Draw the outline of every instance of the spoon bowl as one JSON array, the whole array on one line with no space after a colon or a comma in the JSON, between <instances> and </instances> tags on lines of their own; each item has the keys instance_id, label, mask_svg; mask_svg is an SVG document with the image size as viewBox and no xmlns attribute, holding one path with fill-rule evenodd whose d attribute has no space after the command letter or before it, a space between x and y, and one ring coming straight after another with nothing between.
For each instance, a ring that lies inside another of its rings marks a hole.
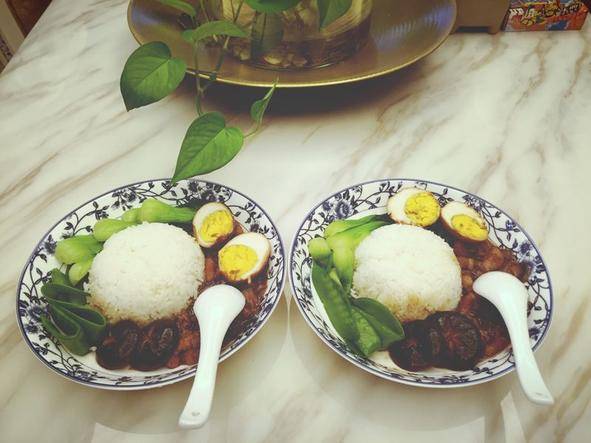
<instances>
[{"instance_id":1,"label":"spoon bowl","mask_svg":"<svg viewBox=\"0 0 591 443\"><path fill-rule=\"evenodd\" d=\"M207 421L211 409L220 353L224 337L231 323L242 310L245 304L244 295L237 289L228 285L217 285L207 289L200 294L194 304L193 309L198 321L200 330L200 352L195 379L184 409L179 419L179 427L186 429L202 427Z\"/></svg>"},{"instance_id":2,"label":"spoon bowl","mask_svg":"<svg viewBox=\"0 0 591 443\"><path fill-rule=\"evenodd\" d=\"M517 371L521 385L527 397L534 403L545 405L552 405L555 401L544 382L536 362L530 344L529 333L527 325L527 302L528 298L527 289L521 281L509 273L496 271L483 274L474 281L473 286L474 291L494 304L502 316L509 332Z\"/></svg>"}]
</instances>

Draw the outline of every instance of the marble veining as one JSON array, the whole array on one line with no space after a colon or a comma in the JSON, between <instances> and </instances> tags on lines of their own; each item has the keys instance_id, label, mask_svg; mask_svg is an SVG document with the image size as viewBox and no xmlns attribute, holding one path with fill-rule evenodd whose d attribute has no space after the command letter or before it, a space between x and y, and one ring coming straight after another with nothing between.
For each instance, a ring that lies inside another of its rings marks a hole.
<instances>
[{"instance_id":1,"label":"marble veining","mask_svg":"<svg viewBox=\"0 0 591 443\"><path fill-rule=\"evenodd\" d=\"M588 345L591 283L588 267L590 205L586 197L591 166L589 119L591 112L591 31L546 33L456 34L424 61L385 78L361 84L309 91L279 91L262 131L251 140L231 165L206 177L244 192L266 208L287 243L308 210L327 195L354 183L385 177L416 177L441 182L476 193L506 210L533 236L548 265L555 290L555 316L548 337L536 356L557 402L551 409L534 406L523 397L515 373L485 385L450 391L418 389L387 382L365 374L329 351L307 326L287 293L267 325L248 345L221 366L218 389L210 423L200 431L179 431L175 425L190 386L187 382L152 391L128 393L105 392L78 386L53 374L36 360L20 337L15 320L15 291L20 269L43 232L69 210L104 191L130 182L171 175L182 136L194 116L191 81L186 81L174 95L157 104L127 114L117 88L124 59L137 46L127 29L125 0L55 0L0 77L0 441L187 442L363 441L584 442L591 430L591 358ZM233 125L248 126L248 105L263 92L231 87L213 87L206 107L224 110Z\"/></svg>"}]
</instances>

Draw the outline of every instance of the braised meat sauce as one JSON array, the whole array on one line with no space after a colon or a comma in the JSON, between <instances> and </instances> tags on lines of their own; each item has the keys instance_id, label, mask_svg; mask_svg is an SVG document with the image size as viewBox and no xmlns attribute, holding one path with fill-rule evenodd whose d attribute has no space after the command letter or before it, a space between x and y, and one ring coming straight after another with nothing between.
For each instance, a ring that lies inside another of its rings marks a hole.
<instances>
[{"instance_id":1,"label":"braised meat sauce","mask_svg":"<svg viewBox=\"0 0 591 443\"><path fill-rule=\"evenodd\" d=\"M164 367L173 368L183 365L192 365L197 363L199 355L200 339L199 326L192 308L193 300L187 308L174 318L156 320L142 327L131 320L123 320L109 326L102 343L97 347L96 358L99 365L108 369L120 369L130 366L135 370L148 371ZM231 284L241 290L245 298L245 307L232 323L224 339L223 347L236 339L258 312L267 287L267 266L248 283L228 283L218 269L217 258L219 248L203 249L205 257L204 283L200 287L200 293L208 287L219 284ZM241 233L242 229L237 229L234 235Z\"/></svg>"},{"instance_id":2,"label":"braised meat sauce","mask_svg":"<svg viewBox=\"0 0 591 443\"><path fill-rule=\"evenodd\" d=\"M395 363L404 369L415 371L422 370L433 366L457 370L468 370L475 366L479 361L492 357L506 348L510 343L509 335L501 315L489 301L476 294L472 288L474 280L484 273L491 271L502 271L510 273L525 282L528 278L529 270L526 264L518 262L511 251L494 245L489 241L473 243L453 239L434 228L437 234L442 235L452 246L461 268L462 276L462 296L456 311L435 313L425 319L404 324L405 339L392 345L388 352Z\"/></svg>"}]
</instances>

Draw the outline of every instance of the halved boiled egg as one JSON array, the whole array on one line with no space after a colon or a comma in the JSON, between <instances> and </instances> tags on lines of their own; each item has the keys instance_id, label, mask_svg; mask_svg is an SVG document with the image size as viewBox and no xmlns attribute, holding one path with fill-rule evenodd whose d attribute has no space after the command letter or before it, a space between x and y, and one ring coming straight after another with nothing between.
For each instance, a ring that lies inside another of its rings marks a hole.
<instances>
[{"instance_id":1,"label":"halved boiled egg","mask_svg":"<svg viewBox=\"0 0 591 443\"><path fill-rule=\"evenodd\" d=\"M441 218L446 227L455 235L464 240L474 242L479 242L487 240L488 236L488 225L477 211L466 204L461 202L452 201L446 204L441 211Z\"/></svg>"},{"instance_id":2,"label":"halved boiled egg","mask_svg":"<svg viewBox=\"0 0 591 443\"><path fill-rule=\"evenodd\" d=\"M229 238L234 231L237 223L228 207L221 203L214 202L212 203L207 203L198 209L193 219L193 227L194 235L200 245L205 248L209 248L214 246L219 245Z\"/></svg>"},{"instance_id":3,"label":"halved boiled egg","mask_svg":"<svg viewBox=\"0 0 591 443\"><path fill-rule=\"evenodd\" d=\"M221 272L230 282L247 281L258 274L267 265L271 251L271 245L268 239L264 235L252 232L248 232L236 236L220 249L218 253L218 265Z\"/></svg>"},{"instance_id":4,"label":"halved boiled egg","mask_svg":"<svg viewBox=\"0 0 591 443\"><path fill-rule=\"evenodd\" d=\"M440 215L441 209L438 201L432 193L419 188L402 188L387 201L387 212L391 219L398 223L414 225L422 227L426 227L435 223L438 219Z\"/></svg>"}]
</instances>

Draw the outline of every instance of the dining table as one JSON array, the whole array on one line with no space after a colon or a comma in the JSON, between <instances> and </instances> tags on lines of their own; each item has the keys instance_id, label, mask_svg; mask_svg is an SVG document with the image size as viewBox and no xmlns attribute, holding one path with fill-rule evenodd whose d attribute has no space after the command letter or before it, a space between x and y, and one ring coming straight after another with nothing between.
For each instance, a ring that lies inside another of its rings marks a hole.
<instances>
[{"instance_id":1,"label":"dining table","mask_svg":"<svg viewBox=\"0 0 591 443\"><path fill-rule=\"evenodd\" d=\"M589 268L591 205L588 187L591 183L591 25L577 32L455 32L431 55L406 68L380 78L353 84L277 91L262 126L230 164L201 178L237 189L261 205L277 225L286 249L307 212L330 194L353 184L384 178L417 178L446 184L474 193L504 209L531 234L546 261L554 288L554 312L548 335L535 355L555 402L551 407L531 404L522 391L515 371L491 382L463 388L433 389L405 386L364 372L327 348L303 319L287 285L280 302L267 324L244 348L220 365L213 407L208 423L201 429L181 430L177 423L192 383L188 380L156 389L121 392L89 388L57 375L37 360L22 338L15 315L17 282L29 255L49 227L75 207L108 190L147 179L171 177L184 133L195 117L194 82L188 77L173 94L153 105L127 112L118 85L127 56L138 46L128 29L125 0L54 0L0 76L0 442L410 442L586 442L591 432L591 320L591 281ZM209 89L203 107L222 111L233 126L248 128L250 103L266 93L261 89L219 84Z\"/></svg>"}]
</instances>

